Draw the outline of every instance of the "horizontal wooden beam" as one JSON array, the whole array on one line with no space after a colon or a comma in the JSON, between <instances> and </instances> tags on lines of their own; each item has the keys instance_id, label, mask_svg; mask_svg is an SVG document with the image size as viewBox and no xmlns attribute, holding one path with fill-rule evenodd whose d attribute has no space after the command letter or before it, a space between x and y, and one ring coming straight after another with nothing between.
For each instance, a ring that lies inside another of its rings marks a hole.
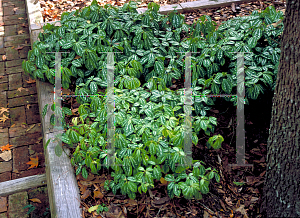
<instances>
[{"instance_id":1,"label":"horizontal wooden beam","mask_svg":"<svg viewBox=\"0 0 300 218\"><path fill-rule=\"evenodd\" d=\"M200 1L188 2L170 5L161 6L159 10L160 15L161 14L167 14L173 11L176 6L176 10L180 13L195 11L199 9L203 9L214 8L230 6L233 3L238 4L242 3L255 2L255 0L215 0L217 1L209 0L202 0ZM146 12L147 8L139 8L136 10L140 13Z\"/></svg>"},{"instance_id":2,"label":"horizontal wooden beam","mask_svg":"<svg viewBox=\"0 0 300 218\"><path fill-rule=\"evenodd\" d=\"M22 178L11 180L3 182L0 183L0 197L9 195L15 193L34 188L45 185L47 183L46 180L46 174L39 174L41 175L36 175Z\"/></svg>"}]
</instances>

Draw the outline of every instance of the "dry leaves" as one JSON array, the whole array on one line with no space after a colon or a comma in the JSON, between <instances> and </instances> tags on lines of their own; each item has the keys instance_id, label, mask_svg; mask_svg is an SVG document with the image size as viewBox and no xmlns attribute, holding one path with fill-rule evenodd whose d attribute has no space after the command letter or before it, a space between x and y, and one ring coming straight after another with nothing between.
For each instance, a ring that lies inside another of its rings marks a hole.
<instances>
[{"instance_id":1,"label":"dry leaves","mask_svg":"<svg viewBox=\"0 0 300 218\"><path fill-rule=\"evenodd\" d=\"M12 9L15 13L19 8L20 7L16 7Z\"/></svg>"},{"instance_id":2,"label":"dry leaves","mask_svg":"<svg viewBox=\"0 0 300 218\"><path fill-rule=\"evenodd\" d=\"M26 105L27 109L30 109L30 106L32 105L28 104Z\"/></svg>"},{"instance_id":3,"label":"dry leaves","mask_svg":"<svg viewBox=\"0 0 300 218\"><path fill-rule=\"evenodd\" d=\"M4 151L4 152L0 154L0 159L1 157L4 161L8 161L11 160L12 156L11 150L7 150L9 151Z\"/></svg>"},{"instance_id":4,"label":"dry leaves","mask_svg":"<svg viewBox=\"0 0 300 218\"><path fill-rule=\"evenodd\" d=\"M20 35L24 33L26 31L22 30L19 30L18 33L18 35Z\"/></svg>"},{"instance_id":5,"label":"dry leaves","mask_svg":"<svg viewBox=\"0 0 300 218\"><path fill-rule=\"evenodd\" d=\"M33 124L33 125L29 127L26 131L27 132L34 128L36 124Z\"/></svg>"},{"instance_id":6,"label":"dry leaves","mask_svg":"<svg viewBox=\"0 0 300 218\"><path fill-rule=\"evenodd\" d=\"M0 115L5 112L10 112L8 111L9 109L10 108L6 108L2 107L1 109L0 107Z\"/></svg>"},{"instance_id":7,"label":"dry leaves","mask_svg":"<svg viewBox=\"0 0 300 218\"><path fill-rule=\"evenodd\" d=\"M28 199L31 201L37 203L42 203L40 199L36 198L31 198L33 199Z\"/></svg>"},{"instance_id":8,"label":"dry leaves","mask_svg":"<svg viewBox=\"0 0 300 218\"><path fill-rule=\"evenodd\" d=\"M8 152L13 145L10 145L8 144L4 146L1 146L1 150L3 151L7 150Z\"/></svg>"},{"instance_id":9,"label":"dry leaves","mask_svg":"<svg viewBox=\"0 0 300 218\"><path fill-rule=\"evenodd\" d=\"M20 92L23 90L29 91L28 90L27 88L20 87L16 90Z\"/></svg>"},{"instance_id":10,"label":"dry leaves","mask_svg":"<svg viewBox=\"0 0 300 218\"><path fill-rule=\"evenodd\" d=\"M0 122L3 122L4 124L5 121L11 119L9 118L5 115L3 113L3 117L0 117Z\"/></svg>"},{"instance_id":11,"label":"dry leaves","mask_svg":"<svg viewBox=\"0 0 300 218\"><path fill-rule=\"evenodd\" d=\"M31 84L31 83L35 83L37 81L35 80L34 80L30 78L27 80L26 79L26 83Z\"/></svg>"},{"instance_id":12,"label":"dry leaves","mask_svg":"<svg viewBox=\"0 0 300 218\"><path fill-rule=\"evenodd\" d=\"M3 62L4 61L7 59L6 55L3 55L2 58Z\"/></svg>"},{"instance_id":13,"label":"dry leaves","mask_svg":"<svg viewBox=\"0 0 300 218\"><path fill-rule=\"evenodd\" d=\"M21 50L25 47L23 46L18 45L18 47L13 49L17 50Z\"/></svg>"},{"instance_id":14,"label":"dry leaves","mask_svg":"<svg viewBox=\"0 0 300 218\"><path fill-rule=\"evenodd\" d=\"M27 164L32 165L27 169L35 168L33 167L38 167L38 156L35 157L37 158L29 158L32 160L26 163Z\"/></svg>"},{"instance_id":15,"label":"dry leaves","mask_svg":"<svg viewBox=\"0 0 300 218\"><path fill-rule=\"evenodd\" d=\"M25 19L22 17L17 18L20 20L21 20Z\"/></svg>"}]
</instances>

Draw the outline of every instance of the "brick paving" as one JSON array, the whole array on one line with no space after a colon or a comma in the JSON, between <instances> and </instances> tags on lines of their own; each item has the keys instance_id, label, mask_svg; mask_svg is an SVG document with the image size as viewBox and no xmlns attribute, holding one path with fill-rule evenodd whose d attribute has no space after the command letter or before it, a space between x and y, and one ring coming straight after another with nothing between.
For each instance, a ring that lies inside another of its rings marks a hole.
<instances>
[{"instance_id":1,"label":"brick paving","mask_svg":"<svg viewBox=\"0 0 300 218\"><path fill-rule=\"evenodd\" d=\"M0 108L8 108L8 112L3 112L0 116L0 146L8 144L13 145L12 149L12 159L5 161L0 156L0 182L45 173L45 165L42 138L42 130L39 112L37 93L35 83L26 83L29 77L22 69L21 65L23 60L26 60L28 52L30 48L30 39L26 11L25 0L0 0ZM0 198L0 218L25 217L30 217L25 213L29 209L21 209L30 203L37 208L30 216L31 217L40 217L48 206L47 188L46 186L14 194ZM39 159L39 166L28 170L29 166L25 163L30 161L30 157L36 157L37 155ZM33 203L28 200L33 198L37 198L41 200L43 204ZM1 121L3 117L7 117L9 119Z\"/></svg>"}]
</instances>

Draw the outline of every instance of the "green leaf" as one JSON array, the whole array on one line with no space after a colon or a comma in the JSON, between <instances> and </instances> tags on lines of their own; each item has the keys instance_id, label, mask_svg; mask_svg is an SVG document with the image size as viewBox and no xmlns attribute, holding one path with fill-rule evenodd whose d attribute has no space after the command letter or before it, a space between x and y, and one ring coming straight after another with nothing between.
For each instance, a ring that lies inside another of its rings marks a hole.
<instances>
[{"instance_id":1,"label":"green leaf","mask_svg":"<svg viewBox=\"0 0 300 218\"><path fill-rule=\"evenodd\" d=\"M174 14L172 18L171 24L172 22L173 27L177 28L180 27L181 18L180 17L178 14Z\"/></svg>"},{"instance_id":2,"label":"green leaf","mask_svg":"<svg viewBox=\"0 0 300 218\"><path fill-rule=\"evenodd\" d=\"M222 84L222 88L227 94L231 94L230 93L232 89L232 87L230 83L227 79L223 79Z\"/></svg>"},{"instance_id":3,"label":"green leaf","mask_svg":"<svg viewBox=\"0 0 300 218\"><path fill-rule=\"evenodd\" d=\"M137 192L137 185L133 182L129 181L128 184L129 189L133 192Z\"/></svg>"},{"instance_id":4,"label":"green leaf","mask_svg":"<svg viewBox=\"0 0 300 218\"><path fill-rule=\"evenodd\" d=\"M45 145L44 148L44 150L46 150L48 145L49 145L49 144L51 140L52 139L48 139L48 140Z\"/></svg>"},{"instance_id":5,"label":"green leaf","mask_svg":"<svg viewBox=\"0 0 300 218\"><path fill-rule=\"evenodd\" d=\"M174 175L172 174L168 174L165 176L165 180L168 181L174 181L175 179L174 180Z\"/></svg>"},{"instance_id":6,"label":"green leaf","mask_svg":"<svg viewBox=\"0 0 300 218\"><path fill-rule=\"evenodd\" d=\"M57 144L55 148L55 153L59 158L61 156L63 151L61 145L59 144Z\"/></svg>"},{"instance_id":7,"label":"green leaf","mask_svg":"<svg viewBox=\"0 0 300 218\"><path fill-rule=\"evenodd\" d=\"M90 85L91 94L97 94L97 92L98 88L96 83L95 82L91 82Z\"/></svg>"},{"instance_id":8,"label":"green leaf","mask_svg":"<svg viewBox=\"0 0 300 218\"><path fill-rule=\"evenodd\" d=\"M62 135L61 138L62 141L67 144L72 144L72 142L69 137L65 136L67 135Z\"/></svg>"},{"instance_id":9,"label":"green leaf","mask_svg":"<svg viewBox=\"0 0 300 218\"><path fill-rule=\"evenodd\" d=\"M156 61L154 67L155 71L160 75L163 75L164 73L164 66L162 62L158 61Z\"/></svg>"},{"instance_id":10,"label":"green leaf","mask_svg":"<svg viewBox=\"0 0 300 218\"><path fill-rule=\"evenodd\" d=\"M44 57L42 56L37 56L36 59L36 66L40 68L41 70L43 68L44 62Z\"/></svg>"},{"instance_id":11,"label":"green leaf","mask_svg":"<svg viewBox=\"0 0 300 218\"><path fill-rule=\"evenodd\" d=\"M43 109L42 114L43 119L44 118L47 112L48 108L48 104L46 104Z\"/></svg>"},{"instance_id":12,"label":"green leaf","mask_svg":"<svg viewBox=\"0 0 300 218\"><path fill-rule=\"evenodd\" d=\"M153 169L153 176L155 179L160 180L160 179L162 176L161 172L161 168L157 166Z\"/></svg>"},{"instance_id":13,"label":"green leaf","mask_svg":"<svg viewBox=\"0 0 300 218\"><path fill-rule=\"evenodd\" d=\"M71 109L70 109L66 107L62 107L62 111L66 114L68 115L72 115L72 113Z\"/></svg>"},{"instance_id":14,"label":"green leaf","mask_svg":"<svg viewBox=\"0 0 300 218\"><path fill-rule=\"evenodd\" d=\"M256 46L257 42L257 41L256 37L253 37L249 38L248 42L248 46L251 48L254 48Z\"/></svg>"},{"instance_id":15,"label":"green leaf","mask_svg":"<svg viewBox=\"0 0 300 218\"><path fill-rule=\"evenodd\" d=\"M220 175L218 173L214 172L215 178L217 182L220 182Z\"/></svg>"},{"instance_id":16,"label":"green leaf","mask_svg":"<svg viewBox=\"0 0 300 218\"><path fill-rule=\"evenodd\" d=\"M241 182L237 182L233 181L234 184L238 186L242 186L246 183Z\"/></svg>"},{"instance_id":17,"label":"green leaf","mask_svg":"<svg viewBox=\"0 0 300 218\"><path fill-rule=\"evenodd\" d=\"M71 131L69 136L72 142L74 143L78 143L79 141L79 136L80 136L78 132L77 134L77 132L73 130Z\"/></svg>"},{"instance_id":18,"label":"green leaf","mask_svg":"<svg viewBox=\"0 0 300 218\"><path fill-rule=\"evenodd\" d=\"M85 167L83 167L82 170L82 175L86 180L88 176L88 173Z\"/></svg>"}]
</instances>

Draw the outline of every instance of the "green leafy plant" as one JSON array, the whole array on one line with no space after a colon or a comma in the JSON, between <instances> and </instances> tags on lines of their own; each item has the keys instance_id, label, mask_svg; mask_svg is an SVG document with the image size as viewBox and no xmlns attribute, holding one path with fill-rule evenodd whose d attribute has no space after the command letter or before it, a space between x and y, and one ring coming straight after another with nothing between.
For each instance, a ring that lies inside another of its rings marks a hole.
<instances>
[{"instance_id":1,"label":"green leafy plant","mask_svg":"<svg viewBox=\"0 0 300 218\"><path fill-rule=\"evenodd\" d=\"M135 198L137 192L142 193L154 187L154 183L163 178L168 182L167 190L169 197L180 196L201 199L202 195L209 192L209 182L214 178L219 183L220 177L215 169L205 168L203 162L191 159L183 150L185 134L184 90L171 91L168 87L172 84L172 79L183 79L186 66L184 62L185 53L189 51L194 52L191 56L192 86L192 110L189 114L193 116L191 140L195 146L198 142L198 135L205 133L209 138L206 144L208 148L219 149L224 140L221 135L213 135L217 121L215 117L206 117L207 112L214 103L217 98L210 98L205 95L234 94L241 91L243 87L237 86L237 56L232 52L253 52L245 54L245 72L246 104L251 99L255 99L266 90L273 90L275 85L280 48L280 35L283 30L283 23L276 27L271 24L283 19L283 14L270 7L261 13L253 12L251 16L236 18L224 22L218 29L209 16L203 16L190 27L184 21L184 17L175 10L167 16L158 14L159 5L152 2L145 13L138 15L135 2L126 3L122 8L109 6L100 7L95 0L90 6L70 13L64 12L61 17L61 27L50 24L43 26L43 33L38 34L40 41L35 42L32 50L28 52L28 60L22 63L23 69L33 78L54 83L55 69L55 55L47 52L62 52L61 69L62 86L67 89L71 86L75 90L76 100L80 105L78 109L79 116L73 118L71 123L66 123L64 117L73 114L69 108L51 106L51 110L61 119L62 125L66 132L54 139L62 141L75 149L71 162L76 168L76 174L82 174L86 179L89 171L97 175L102 167L113 170L111 175L114 179L105 183L104 188ZM99 88L107 87L107 56L106 52L115 52L114 69L115 104L115 149L112 154L116 162L114 166L109 165L109 149L107 143L107 102L104 96L86 96L99 94ZM60 144L55 147L55 153L60 156L63 151ZM55 125L56 120L53 113L50 118L51 125ZM236 97L226 97L225 99L236 103ZM48 110L48 105L45 105L42 113L44 117ZM95 206L93 210L100 209ZM46 146L50 143L48 139Z\"/></svg>"},{"instance_id":2,"label":"green leafy plant","mask_svg":"<svg viewBox=\"0 0 300 218\"><path fill-rule=\"evenodd\" d=\"M178 93L184 90L180 90L176 93L168 89L160 92L156 90L149 92L141 87L133 90L122 90L116 89L115 108L116 129L115 130L115 156L116 166L111 166L113 171L111 175L115 179L107 183L105 187L112 190L115 195L118 190L123 194L127 195L131 198L136 198L136 192L145 192L154 187L154 181L158 181L163 177L177 186L169 185L169 193L170 197L179 196L181 191L185 197L201 197L200 191L205 194L203 190L207 190L210 179L214 178L210 174L211 168L206 169L195 176L192 169L196 169L200 164L193 167L187 165L188 157L183 150L184 133L184 118L183 109L184 101ZM102 166L108 168L107 127L106 98L102 96L91 97L91 103L82 104L78 109L79 117L72 120L73 125L62 135L62 141L72 146L77 145L71 161L77 167L76 174L82 173L83 177L87 179L88 173L88 169L93 173L97 174ZM214 131L212 127L217 125L215 118L211 117L207 119L200 117L192 126L196 132L204 131L208 136ZM198 140L197 134L195 132L191 135L193 144L197 144ZM220 146L222 137L218 135L217 140ZM192 172L188 173L189 168ZM187 186L188 190L184 191Z\"/></svg>"}]
</instances>

